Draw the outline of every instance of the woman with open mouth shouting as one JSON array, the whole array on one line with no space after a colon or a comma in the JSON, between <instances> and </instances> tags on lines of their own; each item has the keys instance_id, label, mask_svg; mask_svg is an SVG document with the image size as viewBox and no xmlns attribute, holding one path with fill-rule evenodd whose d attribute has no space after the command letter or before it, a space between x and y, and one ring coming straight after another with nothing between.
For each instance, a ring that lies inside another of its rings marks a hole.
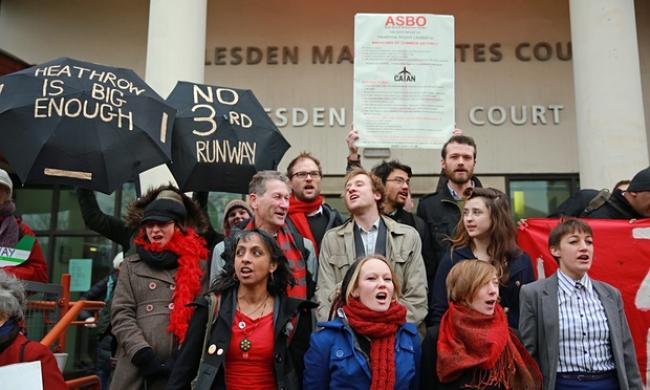
<instances>
[{"instance_id":1,"label":"woman with open mouth shouting","mask_svg":"<svg viewBox=\"0 0 650 390\"><path fill-rule=\"evenodd\" d=\"M523 390L542 389L542 375L536 363L516 336L515 331L509 328L504 309L498 304L499 292L498 270L487 262L471 260L463 260L453 266L446 278L446 286L449 298L449 307L443 316L439 326L429 328L422 346L421 389L472 389L485 390L502 389Z\"/></svg>"},{"instance_id":2,"label":"woman with open mouth shouting","mask_svg":"<svg viewBox=\"0 0 650 390\"><path fill-rule=\"evenodd\" d=\"M521 290L521 310L520 331L523 343L531 354L538 362L544 376L544 389L555 390L639 390L644 388L628 323L625 315L621 293L611 285L590 278L589 273L594 257L592 228L584 221L566 217L549 233L548 244L550 252L560 267L553 275L530 284Z\"/></svg>"},{"instance_id":3,"label":"woman with open mouth shouting","mask_svg":"<svg viewBox=\"0 0 650 390\"><path fill-rule=\"evenodd\" d=\"M517 329L519 318L519 292L522 285L534 281L534 274L531 261L528 255L519 248L516 241L516 228L511 216L508 196L501 191L491 188L470 188L465 191L465 200L461 219L456 229L456 234L451 243L450 250L441 261L436 273L434 284L429 293L429 308L428 325L437 325L447 309L448 301L445 285L447 275L454 264L465 259L478 259L494 265L498 272L501 303L507 316L510 327Z\"/></svg>"},{"instance_id":4,"label":"woman with open mouth shouting","mask_svg":"<svg viewBox=\"0 0 650 390\"><path fill-rule=\"evenodd\" d=\"M180 191L164 186L152 190L129 206L127 220L130 225L137 227L134 241L136 254L125 258L116 284L111 309L111 325L118 344L116 369L112 378L111 389L164 389L168 378L174 354L185 339L193 308L188 307L205 289L202 281L207 267L205 261L208 254L204 241L193 228L194 222L203 218L201 209L191 199L185 199Z\"/></svg>"},{"instance_id":5,"label":"woman with open mouth shouting","mask_svg":"<svg viewBox=\"0 0 650 390\"><path fill-rule=\"evenodd\" d=\"M286 258L273 237L259 229L234 232L226 241L224 254L227 258L222 272L211 287L210 293L198 300L196 311L191 321L187 337L174 366L167 389L202 389L255 390L300 389L302 378L302 358L306 350L312 326L308 312L316 306L313 302L286 297L287 286L294 283Z\"/></svg>"},{"instance_id":6,"label":"woman with open mouth shouting","mask_svg":"<svg viewBox=\"0 0 650 390\"><path fill-rule=\"evenodd\" d=\"M312 335L309 349L304 358L305 366L304 389L361 389L365 390L394 389L417 389L417 368L420 357L420 340L415 326L406 322L406 308L398 302L400 288L393 269L385 258L379 255L371 255L358 260L352 264L344 276L339 293L332 306L331 321L319 323L322 329Z\"/></svg>"}]
</instances>

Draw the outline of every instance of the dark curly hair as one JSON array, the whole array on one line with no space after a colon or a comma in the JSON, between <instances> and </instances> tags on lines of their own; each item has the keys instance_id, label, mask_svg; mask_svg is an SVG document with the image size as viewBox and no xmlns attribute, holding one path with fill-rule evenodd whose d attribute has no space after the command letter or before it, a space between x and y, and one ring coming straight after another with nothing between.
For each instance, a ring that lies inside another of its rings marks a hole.
<instances>
[{"instance_id":1,"label":"dark curly hair","mask_svg":"<svg viewBox=\"0 0 650 390\"><path fill-rule=\"evenodd\" d=\"M295 280L292 275L285 256L274 238L264 231L255 228L250 230L237 230L232 232L231 236L224 241L224 250L222 257L225 261L224 268L212 285L210 291L212 292L221 293L231 288L239 286L239 281L236 277L234 264L237 247L240 241L248 242L254 236L259 237L270 254L271 258L271 262L277 264L277 268L267 280L267 290L271 296L275 296L286 295L287 286L295 286Z\"/></svg>"}]
</instances>

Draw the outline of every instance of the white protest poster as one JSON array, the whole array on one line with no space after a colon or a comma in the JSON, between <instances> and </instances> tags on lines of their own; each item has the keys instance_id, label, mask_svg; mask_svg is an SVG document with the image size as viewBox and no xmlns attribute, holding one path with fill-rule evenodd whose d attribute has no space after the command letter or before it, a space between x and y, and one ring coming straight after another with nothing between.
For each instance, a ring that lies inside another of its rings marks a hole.
<instances>
[{"instance_id":1,"label":"white protest poster","mask_svg":"<svg viewBox=\"0 0 650 390\"><path fill-rule=\"evenodd\" d=\"M451 135L455 123L454 100L454 16L425 14L355 14L354 102L353 123L360 136L358 147L382 147L412 149L423 148L427 149L440 148Z\"/></svg>"},{"instance_id":2,"label":"white protest poster","mask_svg":"<svg viewBox=\"0 0 650 390\"><path fill-rule=\"evenodd\" d=\"M2 382L2 389L8 389L43 390L42 374L40 361L35 361L33 362L12 364L10 365L0 366L0 379Z\"/></svg>"}]
</instances>

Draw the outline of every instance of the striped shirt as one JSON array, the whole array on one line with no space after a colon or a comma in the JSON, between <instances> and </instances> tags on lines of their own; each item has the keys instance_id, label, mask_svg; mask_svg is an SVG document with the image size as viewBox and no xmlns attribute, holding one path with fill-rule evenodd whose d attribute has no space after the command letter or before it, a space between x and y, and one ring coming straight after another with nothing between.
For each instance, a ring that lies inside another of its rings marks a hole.
<instances>
[{"instance_id":1,"label":"striped shirt","mask_svg":"<svg viewBox=\"0 0 650 390\"><path fill-rule=\"evenodd\" d=\"M604 308L587 273L578 281L573 280L558 269L559 340L559 355L558 372L599 372L613 370L615 366L610 341L610 332Z\"/></svg>"}]
</instances>

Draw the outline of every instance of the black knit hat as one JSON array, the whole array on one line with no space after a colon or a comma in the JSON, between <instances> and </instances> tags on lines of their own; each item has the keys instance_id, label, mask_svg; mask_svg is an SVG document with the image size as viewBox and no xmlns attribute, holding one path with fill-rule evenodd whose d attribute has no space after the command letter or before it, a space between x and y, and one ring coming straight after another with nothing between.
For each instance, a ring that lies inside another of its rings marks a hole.
<instances>
[{"instance_id":1,"label":"black knit hat","mask_svg":"<svg viewBox=\"0 0 650 390\"><path fill-rule=\"evenodd\" d=\"M152 222L164 222L175 221L176 223L180 223L184 221L187 215L187 213L180 195L172 191L164 190L156 198L156 199L147 205L144 210L144 216L141 223Z\"/></svg>"},{"instance_id":2,"label":"black knit hat","mask_svg":"<svg viewBox=\"0 0 650 390\"><path fill-rule=\"evenodd\" d=\"M633 177L627 190L629 192L646 192L650 191L650 167L644 169L639 172Z\"/></svg>"}]
</instances>

